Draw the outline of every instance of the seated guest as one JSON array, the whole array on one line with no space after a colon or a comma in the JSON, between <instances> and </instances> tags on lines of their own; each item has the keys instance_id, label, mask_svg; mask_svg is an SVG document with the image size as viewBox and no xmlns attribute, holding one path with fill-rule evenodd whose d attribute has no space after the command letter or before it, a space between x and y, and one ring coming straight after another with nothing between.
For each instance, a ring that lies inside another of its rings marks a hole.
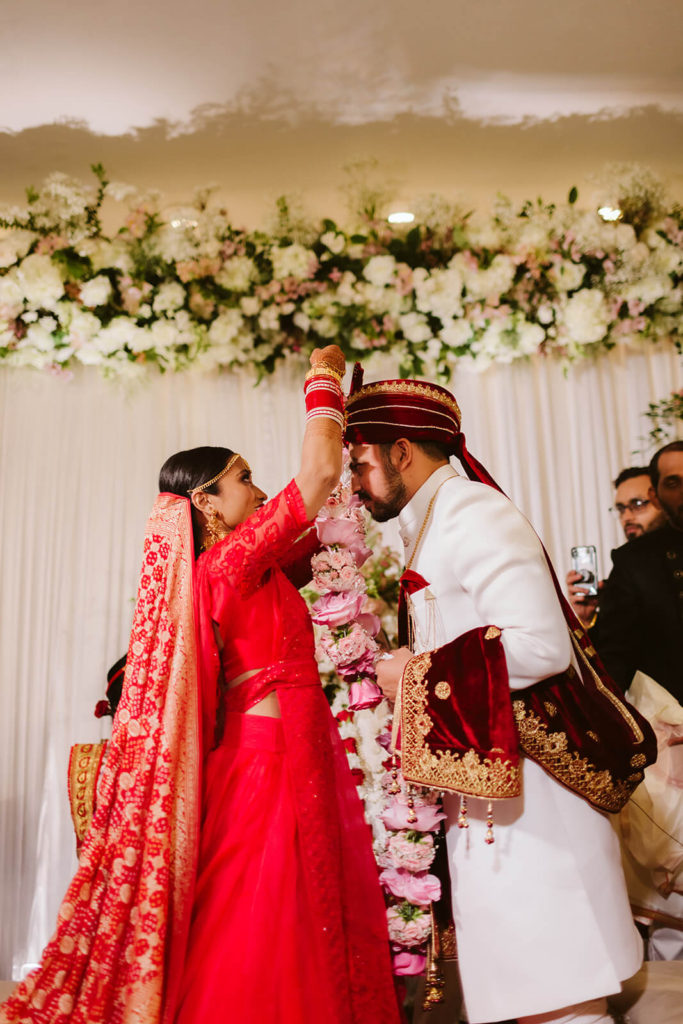
<instances>
[{"instance_id":1,"label":"seated guest","mask_svg":"<svg viewBox=\"0 0 683 1024\"><path fill-rule=\"evenodd\" d=\"M630 541L666 523L666 517L662 511L649 496L650 484L649 470L645 467L629 467L622 470L614 481L614 503L610 510L618 519L625 535L626 541ZM575 613L585 627L592 630L595 626L599 607L599 597L587 595L578 585L582 575L572 570L566 576L569 600ZM597 642L597 636L590 635ZM601 580L600 589L605 584Z\"/></svg>"},{"instance_id":2,"label":"seated guest","mask_svg":"<svg viewBox=\"0 0 683 1024\"><path fill-rule=\"evenodd\" d=\"M661 528L644 533L612 552L613 568L602 592L600 606L599 635L593 638L603 662L614 679L625 689L629 686L636 671L641 670L667 689L679 702L683 700L683 441L673 441L655 453L650 464L650 501L665 514L667 522Z\"/></svg>"}]
</instances>

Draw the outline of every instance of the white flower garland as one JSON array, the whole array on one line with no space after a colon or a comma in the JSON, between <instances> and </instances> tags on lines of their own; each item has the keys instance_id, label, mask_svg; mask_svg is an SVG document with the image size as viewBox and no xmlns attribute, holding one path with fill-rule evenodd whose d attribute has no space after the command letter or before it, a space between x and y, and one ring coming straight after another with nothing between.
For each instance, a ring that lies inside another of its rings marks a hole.
<instances>
[{"instance_id":1,"label":"white flower garland","mask_svg":"<svg viewBox=\"0 0 683 1024\"><path fill-rule=\"evenodd\" d=\"M397 355L404 375L428 374L447 379L458 359L479 369L542 352L570 361L619 345L640 345L669 339L679 345L683 329L683 214L680 208L654 213L650 223L605 223L595 212L578 209L573 191L565 205L499 202L491 215L441 214L408 229L368 220L349 232L327 219L318 229L284 222L274 234L234 228L224 210L211 206L204 191L192 206L162 218L157 200L108 181L102 167L95 166L96 187L53 174L38 192L29 190L27 206L0 210L0 365L34 367L64 376L78 365L95 366L110 376L138 376L151 366L166 370L231 368L264 376L283 359L299 356L334 338L351 360L378 351ZM127 202L120 228L109 237L103 233L100 214L104 202Z\"/></svg>"}]
</instances>

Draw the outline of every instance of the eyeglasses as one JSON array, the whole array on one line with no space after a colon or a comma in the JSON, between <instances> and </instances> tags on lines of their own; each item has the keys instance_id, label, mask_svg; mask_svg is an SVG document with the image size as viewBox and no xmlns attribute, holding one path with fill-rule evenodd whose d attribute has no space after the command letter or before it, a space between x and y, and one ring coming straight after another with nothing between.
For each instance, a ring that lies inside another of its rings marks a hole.
<instances>
[{"instance_id":1,"label":"eyeglasses","mask_svg":"<svg viewBox=\"0 0 683 1024\"><path fill-rule=\"evenodd\" d=\"M639 512L650 503L650 499L641 499L635 498L624 504L619 503L609 509L609 510L615 517L620 518L628 511L635 513Z\"/></svg>"}]
</instances>

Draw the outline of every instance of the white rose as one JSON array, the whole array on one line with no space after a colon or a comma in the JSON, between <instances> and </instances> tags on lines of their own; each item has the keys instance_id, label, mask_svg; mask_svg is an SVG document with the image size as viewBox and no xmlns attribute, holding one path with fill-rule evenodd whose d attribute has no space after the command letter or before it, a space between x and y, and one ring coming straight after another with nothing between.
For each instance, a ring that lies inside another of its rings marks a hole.
<instances>
[{"instance_id":1,"label":"white rose","mask_svg":"<svg viewBox=\"0 0 683 1024\"><path fill-rule=\"evenodd\" d=\"M335 254L339 254L343 251L345 244L345 238L343 234L339 234L333 231L328 231L323 234L320 239L321 243L331 252Z\"/></svg>"},{"instance_id":2,"label":"white rose","mask_svg":"<svg viewBox=\"0 0 683 1024\"><path fill-rule=\"evenodd\" d=\"M151 244L153 251L161 256L166 262L170 263L188 260L195 258L197 249L191 226L186 229L173 227L169 224L163 224L151 237Z\"/></svg>"},{"instance_id":3,"label":"white rose","mask_svg":"<svg viewBox=\"0 0 683 1024\"><path fill-rule=\"evenodd\" d=\"M668 276L660 276L650 275L627 287L622 294L626 300L637 300L643 302L645 306L649 306L668 295L672 290L672 282Z\"/></svg>"},{"instance_id":4,"label":"white rose","mask_svg":"<svg viewBox=\"0 0 683 1024\"><path fill-rule=\"evenodd\" d=\"M537 313L537 317L540 323L544 325L552 323L554 319L554 311L552 306L548 303L541 303L538 308Z\"/></svg>"},{"instance_id":5,"label":"white rose","mask_svg":"<svg viewBox=\"0 0 683 1024\"><path fill-rule=\"evenodd\" d=\"M352 272L346 270L343 274L337 285L335 292L335 298L338 303L344 306L352 305L358 301L357 280Z\"/></svg>"},{"instance_id":6,"label":"white rose","mask_svg":"<svg viewBox=\"0 0 683 1024\"><path fill-rule=\"evenodd\" d=\"M231 309L223 312L212 322L208 334L209 340L212 345L223 345L233 340L238 334L242 328L244 323L241 313L235 309Z\"/></svg>"},{"instance_id":7,"label":"white rose","mask_svg":"<svg viewBox=\"0 0 683 1024\"><path fill-rule=\"evenodd\" d=\"M438 335L446 345L452 348L457 348L466 344L471 340L473 333L472 327L468 320L464 319L454 320L444 326Z\"/></svg>"},{"instance_id":8,"label":"white rose","mask_svg":"<svg viewBox=\"0 0 683 1024\"><path fill-rule=\"evenodd\" d=\"M11 266L26 255L37 236L32 232L21 229L5 228L0 230L0 268Z\"/></svg>"},{"instance_id":9,"label":"white rose","mask_svg":"<svg viewBox=\"0 0 683 1024\"><path fill-rule=\"evenodd\" d=\"M305 333L309 331L311 324L310 318L302 311L300 310L294 314L293 323Z\"/></svg>"},{"instance_id":10,"label":"white rose","mask_svg":"<svg viewBox=\"0 0 683 1024\"><path fill-rule=\"evenodd\" d=\"M405 338L412 343L417 344L427 341L432 338L432 333L425 316L416 312L399 315L399 323Z\"/></svg>"},{"instance_id":11,"label":"white rose","mask_svg":"<svg viewBox=\"0 0 683 1024\"><path fill-rule=\"evenodd\" d=\"M477 299L498 299L511 287L516 271L516 265L511 257L497 253L488 269L470 268L464 261L460 263L467 293L470 298Z\"/></svg>"},{"instance_id":12,"label":"white rose","mask_svg":"<svg viewBox=\"0 0 683 1024\"><path fill-rule=\"evenodd\" d=\"M215 281L222 287L228 290L238 292L245 292L249 290L252 283L256 277L256 266L251 258L237 255L230 258L223 266L216 276Z\"/></svg>"},{"instance_id":13,"label":"white rose","mask_svg":"<svg viewBox=\"0 0 683 1024\"><path fill-rule=\"evenodd\" d=\"M258 324L262 331L273 331L278 329L280 325L279 314L279 308L272 304L263 308L258 317Z\"/></svg>"},{"instance_id":14,"label":"white rose","mask_svg":"<svg viewBox=\"0 0 683 1024\"><path fill-rule=\"evenodd\" d=\"M271 249L270 256L273 268L273 275L275 279L280 280L290 277L300 280L311 276L309 272L312 265L316 265L317 261L314 252L296 243L287 246Z\"/></svg>"},{"instance_id":15,"label":"white rose","mask_svg":"<svg viewBox=\"0 0 683 1024\"><path fill-rule=\"evenodd\" d=\"M415 303L418 310L425 313L432 313L440 318L444 322L462 314L461 294L463 283L462 275L456 266L445 270L434 270L428 275L422 274L414 276L415 297Z\"/></svg>"},{"instance_id":16,"label":"white rose","mask_svg":"<svg viewBox=\"0 0 683 1024\"><path fill-rule=\"evenodd\" d=\"M583 281L586 269L583 264L578 264L568 260L564 260L556 266L552 267L548 272L548 276L559 292L564 292L574 291L580 287Z\"/></svg>"},{"instance_id":17,"label":"white rose","mask_svg":"<svg viewBox=\"0 0 683 1024\"><path fill-rule=\"evenodd\" d=\"M78 349L89 342L101 328L101 324L98 318L92 313L83 310L72 304L71 313L64 338L73 348Z\"/></svg>"},{"instance_id":18,"label":"white rose","mask_svg":"<svg viewBox=\"0 0 683 1024\"><path fill-rule=\"evenodd\" d=\"M80 300L83 306L89 308L93 308L105 305L110 299L112 292L112 288L109 280L106 276L100 275L84 283L80 289Z\"/></svg>"},{"instance_id":19,"label":"white rose","mask_svg":"<svg viewBox=\"0 0 683 1024\"><path fill-rule=\"evenodd\" d=\"M13 268L9 273L22 290L26 303L32 307L50 309L57 303L64 293L64 288L60 272L47 255L32 254L24 259L20 265Z\"/></svg>"},{"instance_id":20,"label":"white rose","mask_svg":"<svg viewBox=\"0 0 683 1024\"><path fill-rule=\"evenodd\" d=\"M569 298L563 312L562 319L566 331L570 339L578 344L588 344L600 341L606 334L609 322L609 315L605 298L602 292L596 289L582 289Z\"/></svg>"},{"instance_id":21,"label":"white rose","mask_svg":"<svg viewBox=\"0 0 683 1024\"><path fill-rule=\"evenodd\" d=\"M174 321L163 318L155 321L151 325L148 329L151 340L151 345L154 349L163 350L170 349L178 343L178 333Z\"/></svg>"},{"instance_id":22,"label":"white rose","mask_svg":"<svg viewBox=\"0 0 683 1024\"><path fill-rule=\"evenodd\" d=\"M146 335L146 330L137 326L133 320L128 317L123 316L114 318L107 326L101 328L92 340L92 344L100 350L103 354L108 355L127 347L134 351L140 351L151 346L144 342Z\"/></svg>"},{"instance_id":23,"label":"white rose","mask_svg":"<svg viewBox=\"0 0 683 1024\"><path fill-rule=\"evenodd\" d=\"M245 316L256 316L259 312L261 308L261 300L254 296L246 296L240 299L240 308Z\"/></svg>"},{"instance_id":24,"label":"white rose","mask_svg":"<svg viewBox=\"0 0 683 1024\"><path fill-rule=\"evenodd\" d=\"M545 339L545 330L538 324L523 320L516 325L518 344L518 350L522 353L528 355L534 354L538 351L539 347Z\"/></svg>"},{"instance_id":25,"label":"white rose","mask_svg":"<svg viewBox=\"0 0 683 1024\"><path fill-rule=\"evenodd\" d=\"M186 294L184 287L179 282L170 282L161 285L158 289L157 293L153 301L153 310L158 314L179 309L185 304Z\"/></svg>"},{"instance_id":26,"label":"white rose","mask_svg":"<svg viewBox=\"0 0 683 1024\"><path fill-rule=\"evenodd\" d=\"M21 310L23 305L23 292L16 280L7 275L0 277L0 310L3 310L8 317L13 318L17 316Z\"/></svg>"},{"instance_id":27,"label":"white rose","mask_svg":"<svg viewBox=\"0 0 683 1024\"><path fill-rule=\"evenodd\" d=\"M488 217L475 214L468 222L465 229L468 243L477 248L490 250L500 249L504 242L504 234L500 227Z\"/></svg>"},{"instance_id":28,"label":"white rose","mask_svg":"<svg viewBox=\"0 0 683 1024\"><path fill-rule=\"evenodd\" d=\"M393 281L396 271L396 262L393 256L389 255L378 255L370 258L363 270L363 275L367 281L378 287L384 287L388 285Z\"/></svg>"},{"instance_id":29,"label":"white rose","mask_svg":"<svg viewBox=\"0 0 683 1024\"><path fill-rule=\"evenodd\" d=\"M133 265L127 245L121 239L111 242L99 239L85 239L78 243L78 249L79 255L89 258L95 274L104 269L117 269L126 275L132 271Z\"/></svg>"},{"instance_id":30,"label":"white rose","mask_svg":"<svg viewBox=\"0 0 683 1024\"><path fill-rule=\"evenodd\" d=\"M46 352L50 352L54 347L54 340L52 336L52 332L44 327L41 322L29 325L26 335L21 344L31 346L39 351Z\"/></svg>"}]
</instances>

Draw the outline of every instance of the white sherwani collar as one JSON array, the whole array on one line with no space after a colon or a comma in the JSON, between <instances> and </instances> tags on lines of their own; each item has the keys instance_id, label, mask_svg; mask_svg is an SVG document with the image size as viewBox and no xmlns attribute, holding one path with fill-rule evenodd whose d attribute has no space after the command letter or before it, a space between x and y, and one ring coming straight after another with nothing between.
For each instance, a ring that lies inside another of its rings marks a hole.
<instances>
[{"instance_id":1,"label":"white sherwani collar","mask_svg":"<svg viewBox=\"0 0 683 1024\"><path fill-rule=\"evenodd\" d=\"M410 559L421 527L426 516L429 504L439 487L449 478L458 476L457 472L451 465L447 464L438 468L430 475L400 512L398 517L399 531L403 544L406 564Z\"/></svg>"}]
</instances>

